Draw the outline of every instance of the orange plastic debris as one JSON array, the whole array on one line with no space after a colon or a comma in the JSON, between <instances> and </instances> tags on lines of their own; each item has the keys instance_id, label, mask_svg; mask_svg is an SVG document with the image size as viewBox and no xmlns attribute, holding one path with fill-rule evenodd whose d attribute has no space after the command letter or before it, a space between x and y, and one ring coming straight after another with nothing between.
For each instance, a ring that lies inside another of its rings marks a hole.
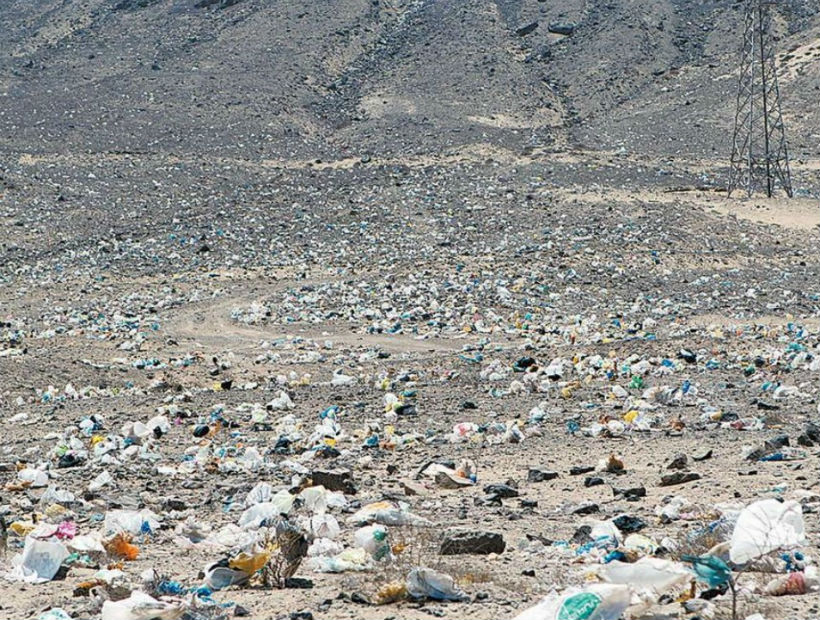
<instances>
[{"instance_id":1,"label":"orange plastic debris","mask_svg":"<svg viewBox=\"0 0 820 620\"><path fill-rule=\"evenodd\" d=\"M123 532L115 536L104 544L104 547L109 554L117 556L129 561L135 560L139 554L139 548L135 545L131 543L131 537Z\"/></svg>"}]
</instances>

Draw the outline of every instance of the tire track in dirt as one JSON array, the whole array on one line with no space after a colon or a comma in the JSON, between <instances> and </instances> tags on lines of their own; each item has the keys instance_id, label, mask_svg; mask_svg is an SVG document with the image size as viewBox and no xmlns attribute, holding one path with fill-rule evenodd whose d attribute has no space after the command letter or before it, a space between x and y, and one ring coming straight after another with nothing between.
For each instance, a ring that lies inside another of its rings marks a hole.
<instances>
[{"instance_id":1,"label":"tire track in dirt","mask_svg":"<svg viewBox=\"0 0 820 620\"><path fill-rule=\"evenodd\" d=\"M180 309L164 321L164 333L180 342L187 341L196 342L208 350L229 349L235 352L253 350L258 350L258 344L264 340L274 340L291 336L320 340L327 340L352 347L365 348L377 347L392 352L430 353L435 352L454 352L460 350L466 335L452 338L437 338L421 339L403 334L364 334L353 331L360 326L331 323L314 324L308 323L246 325L233 321L230 317L232 308L246 306L256 301L267 298L274 292L285 288L290 283L282 282L281 286L254 293L238 292L225 299L217 301L199 302Z\"/></svg>"}]
</instances>

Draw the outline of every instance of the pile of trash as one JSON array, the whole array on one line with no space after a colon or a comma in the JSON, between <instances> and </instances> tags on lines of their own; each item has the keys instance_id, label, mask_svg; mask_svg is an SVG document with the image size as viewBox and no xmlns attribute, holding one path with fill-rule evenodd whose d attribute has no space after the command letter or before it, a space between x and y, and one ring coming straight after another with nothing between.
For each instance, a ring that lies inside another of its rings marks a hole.
<instances>
[{"instance_id":1,"label":"pile of trash","mask_svg":"<svg viewBox=\"0 0 820 620\"><path fill-rule=\"evenodd\" d=\"M15 595L2 602L4 614L120 620L273 617L437 616L542 620L718 619L753 612L770 616L783 595L803 615L815 614L819 497L815 485L820 443L820 337L815 232L801 234L702 212L688 219L672 204L620 199L625 174L656 176L643 159L623 156L563 161L505 164L481 148L481 162L451 154L456 167L345 160L339 165L306 161L292 168L228 158L195 164L178 153L161 163L149 156L151 177L168 175L145 192L141 181L112 203L109 189L147 164L135 155L106 156L98 166L126 162L110 177L77 161L68 170L45 158L35 183L22 184L41 199L3 204L11 226L0 281L0 409L7 438L0 446L0 578ZM55 207L54 188L80 188L90 207L42 214ZM601 194L593 202L575 185L560 187L563 173ZM106 221L72 229L88 213Z\"/></svg>"},{"instance_id":2,"label":"pile of trash","mask_svg":"<svg viewBox=\"0 0 820 620\"><path fill-rule=\"evenodd\" d=\"M754 503L738 511L728 510L721 517L721 526L730 525L731 536L698 555L690 555L679 551L683 543L665 539L661 544L645 539L646 544L630 544L631 535L625 539L615 525L611 524L607 533L600 526L590 551L584 551L585 561L593 566L589 574L600 582L552 593L536 605L517 616L515 620L561 620L567 618L583 620L617 620L622 617L637 618L658 608L664 602L674 612L676 604L682 604L686 611L707 618L716 617L719 604L735 610L738 602L725 600L738 596L751 602L762 596L802 595L820 592L820 569L815 558L808 557L799 550L807 544L801 507L798 502L768 499ZM761 573L771 575L762 580L745 573Z\"/></svg>"}]
</instances>

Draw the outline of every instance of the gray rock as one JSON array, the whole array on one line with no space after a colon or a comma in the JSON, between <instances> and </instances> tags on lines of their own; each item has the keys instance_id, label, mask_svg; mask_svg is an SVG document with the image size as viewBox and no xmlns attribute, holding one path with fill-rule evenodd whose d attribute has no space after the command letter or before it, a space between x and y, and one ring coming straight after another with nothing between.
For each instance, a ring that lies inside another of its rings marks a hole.
<instances>
[{"instance_id":1,"label":"gray rock","mask_svg":"<svg viewBox=\"0 0 820 620\"><path fill-rule=\"evenodd\" d=\"M627 501L637 501L641 498L646 497L646 489L642 486L637 487L633 487L622 489L612 487L614 497L622 496Z\"/></svg>"},{"instance_id":2,"label":"gray rock","mask_svg":"<svg viewBox=\"0 0 820 620\"><path fill-rule=\"evenodd\" d=\"M568 513L578 515L583 515L592 514L600 512L600 508L598 504L590 502L586 502L569 509Z\"/></svg>"},{"instance_id":3,"label":"gray rock","mask_svg":"<svg viewBox=\"0 0 820 620\"><path fill-rule=\"evenodd\" d=\"M667 469L678 470L682 470L687 468L688 458L685 454L680 453L675 455L667 466Z\"/></svg>"},{"instance_id":4,"label":"gray rock","mask_svg":"<svg viewBox=\"0 0 820 620\"><path fill-rule=\"evenodd\" d=\"M634 533L639 531L646 527L646 522L637 517L629 515L620 515L612 520L615 526L621 531L625 533Z\"/></svg>"},{"instance_id":5,"label":"gray rock","mask_svg":"<svg viewBox=\"0 0 820 620\"><path fill-rule=\"evenodd\" d=\"M663 487L666 486L672 486L698 480L701 478L700 474L693 472L678 472L662 476L659 486Z\"/></svg>"},{"instance_id":6,"label":"gray rock","mask_svg":"<svg viewBox=\"0 0 820 620\"><path fill-rule=\"evenodd\" d=\"M808 434L805 433L798 436L797 441L798 445L805 447L813 447L814 443Z\"/></svg>"},{"instance_id":7,"label":"gray rock","mask_svg":"<svg viewBox=\"0 0 820 620\"><path fill-rule=\"evenodd\" d=\"M498 533L485 531L456 530L446 532L441 544L440 551L441 555L452 555L469 554L484 555L503 552L506 546L502 535Z\"/></svg>"},{"instance_id":8,"label":"gray rock","mask_svg":"<svg viewBox=\"0 0 820 620\"><path fill-rule=\"evenodd\" d=\"M788 435L782 434L765 441L762 445L758 446L746 456L746 460L753 461L758 460L771 453L775 452L781 448L790 445L790 441Z\"/></svg>"},{"instance_id":9,"label":"gray rock","mask_svg":"<svg viewBox=\"0 0 820 620\"><path fill-rule=\"evenodd\" d=\"M408 480L402 480L401 483L402 488L405 494L409 496L423 496L428 494L428 490L421 484L417 482Z\"/></svg>"},{"instance_id":10,"label":"gray rock","mask_svg":"<svg viewBox=\"0 0 820 620\"><path fill-rule=\"evenodd\" d=\"M804 433L798 436L797 441L798 444L804 447L813 447L815 444L820 443L820 425L813 422L807 422L804 427Z\"/></svg>"},{"instance_id":11,"label":"gray rock","mask_svg":"<svg viewBox=\"0 0 820 620\"><path fill-rule=\"evenodd\" d=\"M334 470L316 470L312 472L311 477L314 485L320 485L331 491L335 491L342 492L346 494L356 494L357 490L354 485L352 475L350 470L342 469Z\"/></svg>"},{"instance_id":12,"label":"gray rock","mask_svg":"<svg viewBox=\"0 0 820 620\"><path fill-rule=\"evenodd\" d=\"M523 37L532 33L537 29L539 24L538 21L536 21L520 27L516 30L516 34Z\"/></svg>"},{"instance_id":13,"label":"gray rock","mask_svg":"<svg viewBox=\"0 0 820 620\"><path fill-rule=\"evenodd\" d=\"M183 500L175 498L166 498L163 502L163 508L166 510L182 511L187 509L188 506L186 502Z\"/></svg>"},{"instance_id":14,"label":"gray rock","mask_svg":"<svg viewBox=\"0 0 820 620\"><path fill-rule=\"evenodd\" d=\"M449 489L458 489L466 487L473 486L474 484L471 480L454 475L443 471L438 471L435 476L435 482L440 488Z\"/></svg>"},{"instance_id":15,"label":"gray rock","mask_svg":"<svg viewBox=\"0 0 820 620\"><path fill-rule=\"evenodd\" d=\"M570 540L570 543L580 545L584 544L592 540L591 534L592 528L588 525L584 525L577 528L577 529Z\"/></svg>"},{"instance_id":16,"label":"gray rock","mask_svg":"<svg viewBox=\"0 0 820 620\"><path fill-rule=\"evenodd\" d=\"M527 480L534 483L552 480L558 478L559 476L558 472L552 471L547 471L536 469L530 469L528 472Z\"/></svg>"},{"instance_id":17,"label":"gray rock","mask_svg":"<svg viewBox=\"0 0 820 620\"><path fill-rule=\"evenodd\" d=\"M569 36L573 34L576 27L575 23L567 22L551 22L548 27L548 31L551 33Z\"/></svg>"},{"instance_id":18,"label":"gray rock","mask_svg":"<svg viewBox=\"0 0 820 620\"><path fill-rule=\"evenodd\" d=\"M713 454L713 449L704 449L693 455L692 458L695 461L703 461L707 460L711 458Z\"/></svg>"},{"instance_id":19,"label":"gray rock","mask_svg":"<svg viewBox=\"0 0 820 620\"><path fill-rule=\"evenodd\" d=\"M501 498L507 498L518 497L519 493L515 488L505 484L492 484L484 486L484 493Z\"/></svg>"}]
</instances>

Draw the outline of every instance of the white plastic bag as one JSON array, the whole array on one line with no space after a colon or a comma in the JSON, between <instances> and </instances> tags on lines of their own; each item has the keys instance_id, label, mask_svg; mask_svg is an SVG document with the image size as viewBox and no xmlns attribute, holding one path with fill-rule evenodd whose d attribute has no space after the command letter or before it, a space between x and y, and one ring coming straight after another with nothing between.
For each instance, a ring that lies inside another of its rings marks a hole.
<instances>
[{"instance_id":1,"label":"white plastic bag","mask_svg":"<svg viewBox=\"0 0 820 620\"><path fill-rule=\"evenodd\" d=\"M355 377L346 375L339 371L334 373L334 374L330 382L332 386L346 386L354 384L356 381Z\"/></svg>"},{"instance_id":2,"label":"white plastic bag","mask_svg":"<svg viewBox=\"0 0 820 620\"><path fill-rule=\"evenodd\" d=\"M628 563L615 560L600 567L597 571L598 577L610 584L630 585L637 589L647 590L652 592L657 598L674 587L692 581L692 572L682 564L657 558L645 557L634 563Z\"/></svg>"},{"instance_id":3,"label":"white plastic bag","mask_svg":"<svg viewBox=\"0 0 820 620\"><path fill-rule=\"evenodd\" d=\"M146 424L146 428L152 433L155 433L155 429L162 434L167 434L170 430L170 424L167 418L163 415L157 415L149 420Z\"/></svg>"},{"instance_id":4,"label":"white plastic bag","mask_svg":"<svg viewBox=\"0 0 820 620\"><path fill-rule=\"evenodd\" d=\"M244 501L244 505L246 508L254 505L271 501L271 498L273 494L271 485L265 482L258 482L248 493Z\"/></svg>"},{"instance_id":5,"label":"white plastic bag","mask_svg":"<svg viewBox=\"0 0 820 620\"><path fill-rule=\"evenodd\" d=\"M48 483L48 474L42 470L31 468L24 468L18 472L17 478L22 482L31 482L30 487L32 488L45 487Z\"/></svg>"},{"instance_id":6,"label":"white plastic bag","mask_svg":"<svg viewBox=\"0 0 820 620\"><path fill-rule=\"evenodd\" d=\"M101 620L175 620L184 614L187 604L182 601L172 603L158 600L141 591L133 591L129 598L118 601L107 600L103 603Z\"/></svg>"},{"instance_id":7,"label":"white plastic bag","mask_svg":"<svg viewBox=\"0 0 820 620\"><path fill-rule=\"evenodd\" d=\"M372 525L361 528L355 532L354 539L356 546L362 548L372 557L378 561L391 554L391 550L387 538L387 530L384 526L378 525Z\"/></svg>"},{"instance_id":8,"label":"white plastic bag","mask_svg":"<svg viewBox=\"0 0 820 620\"><path fill-rule=\"evenodd\" d=\"M104 553L105 551L98 533L93 534L79 535L74 537L66 542L67 547L74 551L82 553Z\"/></svg>"},{"instance_id":9,"label":"white plastic bag","mask_svg":"<svg viewBox=\"0 0 820 620\"><path fill-rule=\"evenodd\" d=\"M146 508L140 511L128 510L113 510L106 513L104 521L104 528L107 534L114 534L122 532L126 532L136 536L142 533L144 524L146 528L155 531L160 526L159 516Z\"/></svg>"},{"instance_id":10,"label":"white plastic bag","mask_svg":"<svg viewBox=\"0 0 820 620\"><path fill-rule=\"evenodd\" d=\"M325 538L316 538L311 544L307 552L307 556L310 558L322 556L329 557L337 555L344 551L344 546L339 542Z\"/></svg>"},{"instance_id":11,"label":"white plastic bag","mask_svg":"<svg viewBox=\"0 0 820 620\"><path fill-rule=\"evenodd\" d=\"M49 610L42 613L38 616L37 620L72 620L71 616L61 608L53 608Z\"/></svg>"},{"instance_id":12,"label":"white plastic bag","mask_svg":"<svg viewBox=\"0 0 820 620\"><path fill-rule=\"evenodd\" d=\"M385 525L397 525L432 526L430 521L411 512L406 504L387 501L381 501L366 505L347 519L347 523L355 525L365 525L371 523L379 523Z\"/></svg>"},{"instance_id":13,"label":"white plastic bag","mask_svg":"<svg viewBox=\"0 0 820 620\"><path fill-rule=\"evenodd\" d=\"M452 577L429 568L419 567L411 570L406 579L406 587L409 595L414 598L460 601L468 598L457 586Z\"/></svg>"},{"instance_id":14,"label":"white plastic bag","mask_svg":"<svg viewBox=\"0 0 820 620\"><path fill-rule=\"evenodd\" d=\"M631 591L629 587L624 585L594 584L581 589L571 588L561 594L553 593L534 606L516 617L515 620L619 620L624 612L629 607L631 600Z\"/></svg>"},{"instance_id":15,"label":"white plastic bag","mask_svg":"<svg viewBox=\"0 0 820 620\"><path fill-rule=\"evenodd\" d=\"M239 585L245 583L249 578L248 574L240 570L222 566L209 566L205 571L205 585L214 590L219 590L234 585Z\"/></svg>"},{"instance_id":16,"label":"white plastic bag","mask_svg":"<svg viewBox=\"0 0 820 620\"><path fill-rule=\"evenodd\" d=\"M101 490L105 486L113 482L113 477L107 470L102 472L93 479L88 485L88 490L93 493Z\"/></svg>"},{"instance_id":17,"label":"white plastic bag","mask_svg":"<svg viewBox=\"0 0 820 620\"><path fill-rule=\"evenodd\" d=\"M329 491L324 487L320 485L305 488L300 492L299 496L305 503L305 508L312 513L317 514L326 512L328 508L342 508L346 507L348 502L345 498L343 493Z\"/></svg>"},{"instance_id":18,"label":"white plastic bag","mask_svg":"<svg viewBox=\"0 0 820 620\"><path fill-rule=\"evenodd\" d=\"M285 392L280 390L276 398L267 403L267 409L271 411L288 410L293 409L295 405L289 395Z\"/></svg>"},{"instance_id":19,"label":"white plastic bag","mask_svg":"<svg viewBox=\"0 0 820 620\"><path fill-rule=\"evenodd\" d=\"M309 518L309 528L311 533L317 538L325 538L333 540L341 534L341 529L336 519L331 515L324 513L315 515Z\"/></svg>"},{"instance_id":20,"label":"white plastic bag","mask_svg":"<svg viewBox=\"0 0 820 620\"><path fill-rule=\"evenodd\" d=\"M243 549L248 548L255 542L255 534L244 530L235 524L227 524L217 531L209 535L203 542L217 548L226 549Z\"/></svg>"},{"instance_id":21,"label":"white plastic bag","mask_svg":"<svg viewBox=\"0 0 820 620\"><path fill-rule=\"evenodd\" d=\"M780 502L774 499L766 499L754 503L742 510L735 525L730 543L730 560L736 564L743 564L776 550L792 548L804 544L806 540L801 505L795 501Z\"/></svg>"},{"instance_id":22,"label":"white plastic bag","mask_svg":"<svg viewBox=\"0 0 820 620\"><path fill-rule=\"evenodd\" d=\"M57 574L63 561L68 557L69 553L65 546L61 543L38 540L30 536L26 538L23 552L11 561L15 566L14 570L6 576L12 580L33 583L41 583L49 581Z\"/></svg>"},{"instance_id":23,"label":"white plastic bag","mask_svg":"<svg viewBox=\"0 0 820 620\"><path fill-rule=\"evenodd\" d=\"M368 555L364 549L358 548L354 549L346 549L334 556L330 557L322 555L312 556L306 564L316 572L323 573L340 573L352 571L362 571L370 569L372 564Z\"/></svg>"},{"instance_id":24,"label":"white plastic bag","mask_svg":"<svg viewBox=\"0 0 820 620\"><path fill-rule=\"evenodd\" d=\"M238 523L244 529L257 529L267 520L275 519L281 515L287 515L292 508L295 497L286 490L282 490L275 494L269 501L256 504L244 511L240 517Z\"/></svg>"}]
</instances>

